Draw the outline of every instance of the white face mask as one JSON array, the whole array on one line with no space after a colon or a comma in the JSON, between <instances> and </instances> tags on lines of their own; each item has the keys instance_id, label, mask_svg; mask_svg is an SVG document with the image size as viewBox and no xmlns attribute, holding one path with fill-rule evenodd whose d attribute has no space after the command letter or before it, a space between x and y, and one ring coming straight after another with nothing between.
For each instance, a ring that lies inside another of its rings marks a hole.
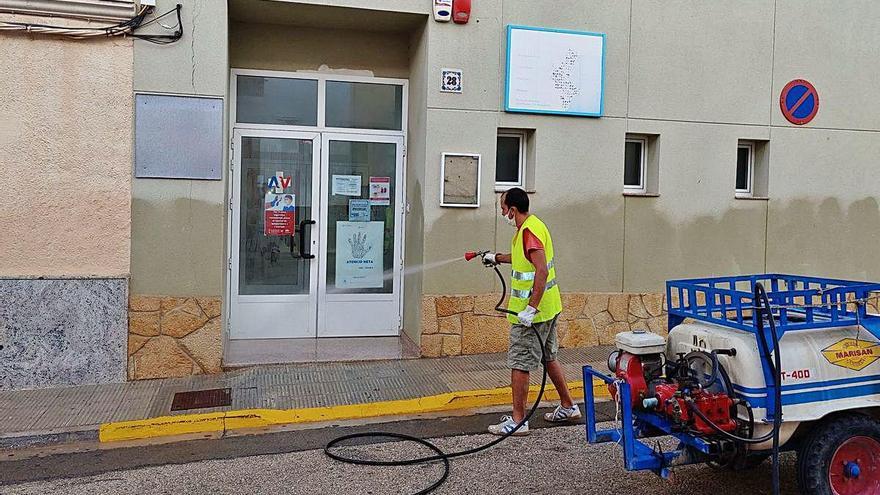
<instances>
[{"instance_id":1,"label":"white face mask","mask_svg":"<svg viewBox=\"0 0 880 495\"><path fill-rule=\"evenodd\" d=\"M505 216L506 221L508 225L514 228L518 227L517 226L516 223L515 218L512 214L511 216Z\"/></svg>"}]
</instances>

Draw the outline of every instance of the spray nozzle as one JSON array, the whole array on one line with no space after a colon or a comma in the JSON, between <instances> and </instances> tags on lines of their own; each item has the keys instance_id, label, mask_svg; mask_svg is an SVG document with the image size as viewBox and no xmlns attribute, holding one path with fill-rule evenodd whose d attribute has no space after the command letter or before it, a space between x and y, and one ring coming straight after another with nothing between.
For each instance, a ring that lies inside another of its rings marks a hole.
<instances>
[{"instance_id":1,"label":"spray nozzle","mask_svg":"<svg viewBox=\"0 0 880 495\"><path fill-rule=\"evenodd\" d=\"M478 256L481 257L488 253L489 251L488 250L484 251L473 251L467 252L463 255L466 261L470 261Z\"/></svg>"}]
</instances>

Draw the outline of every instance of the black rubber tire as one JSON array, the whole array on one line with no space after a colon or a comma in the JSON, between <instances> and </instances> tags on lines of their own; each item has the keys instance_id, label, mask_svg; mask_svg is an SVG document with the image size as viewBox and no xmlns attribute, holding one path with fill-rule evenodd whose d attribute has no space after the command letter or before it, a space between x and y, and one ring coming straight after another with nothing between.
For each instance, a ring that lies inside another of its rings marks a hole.
<instances>
[{"instance_id":1,"label":"black rubber tire","mask_svg":"<svg viewBox=\"0 0 880 495\"><path fill-rule=\"evenodd\" d=\"M839 446L848 439L857 436L867 436L880 441L880 422L868 416L859 414L845 414L830 419L821 423L815 430L803 443L798 452L798 482L801 493L813 495L833 495L828 473L832 457Z\"/></svg>"}]
</instances>

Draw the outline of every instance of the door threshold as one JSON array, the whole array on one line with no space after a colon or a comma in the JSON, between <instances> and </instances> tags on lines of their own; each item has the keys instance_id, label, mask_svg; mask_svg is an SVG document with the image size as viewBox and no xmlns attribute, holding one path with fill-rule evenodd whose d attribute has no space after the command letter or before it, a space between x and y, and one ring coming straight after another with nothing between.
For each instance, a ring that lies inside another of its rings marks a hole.
<instances>
[{"instance_id":1,"label":"door threshold","mask_svg":"<svg viewBox=\"0 0 880 495\"><path fill-rule=\"evenodd\" d=\"M340 362L382 360L410 359L419 357L418 349L407 336L395 337L302 338L298 339L228 339L224 360L224 367L229 368L258 365L323 362Z\"/></svg>"}]
</instances>

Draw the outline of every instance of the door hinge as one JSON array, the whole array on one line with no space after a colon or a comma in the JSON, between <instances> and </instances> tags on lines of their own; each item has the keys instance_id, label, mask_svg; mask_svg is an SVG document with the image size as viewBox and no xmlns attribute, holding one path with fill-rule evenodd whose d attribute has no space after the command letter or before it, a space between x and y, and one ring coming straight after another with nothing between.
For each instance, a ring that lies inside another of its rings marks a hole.
<instances>
[{"instance_id":1,"label":"door hinge","mask_svg":"<svg viewBox=\"0 0 880 495\"><path fill-rule=\"evenodd\" d=\"M407 156L407 147L405 146L403 146L403 157L406 158Z\"/></svg>"},{"instance_id":2,"label":"door hinge","mask_svg":"<svg viewBox=\"0 0 880 495\"><path fill-rule=\"evenodd\" d=\"M232 269L233 262L231 257L229 257L227 261L228 266L228 270L231 271Z\"/></svg>"},{"instance_id":3,"label":"door hinge","mask_svg":"<svg viewBox=\"0 0 880 495\"><path fill-rule=\"evenodd\" d=\"M233 210L234 205L232 196L231 198L230 196L229 200L228 205L229 210Z\"/></svg>"}]
</instances>

